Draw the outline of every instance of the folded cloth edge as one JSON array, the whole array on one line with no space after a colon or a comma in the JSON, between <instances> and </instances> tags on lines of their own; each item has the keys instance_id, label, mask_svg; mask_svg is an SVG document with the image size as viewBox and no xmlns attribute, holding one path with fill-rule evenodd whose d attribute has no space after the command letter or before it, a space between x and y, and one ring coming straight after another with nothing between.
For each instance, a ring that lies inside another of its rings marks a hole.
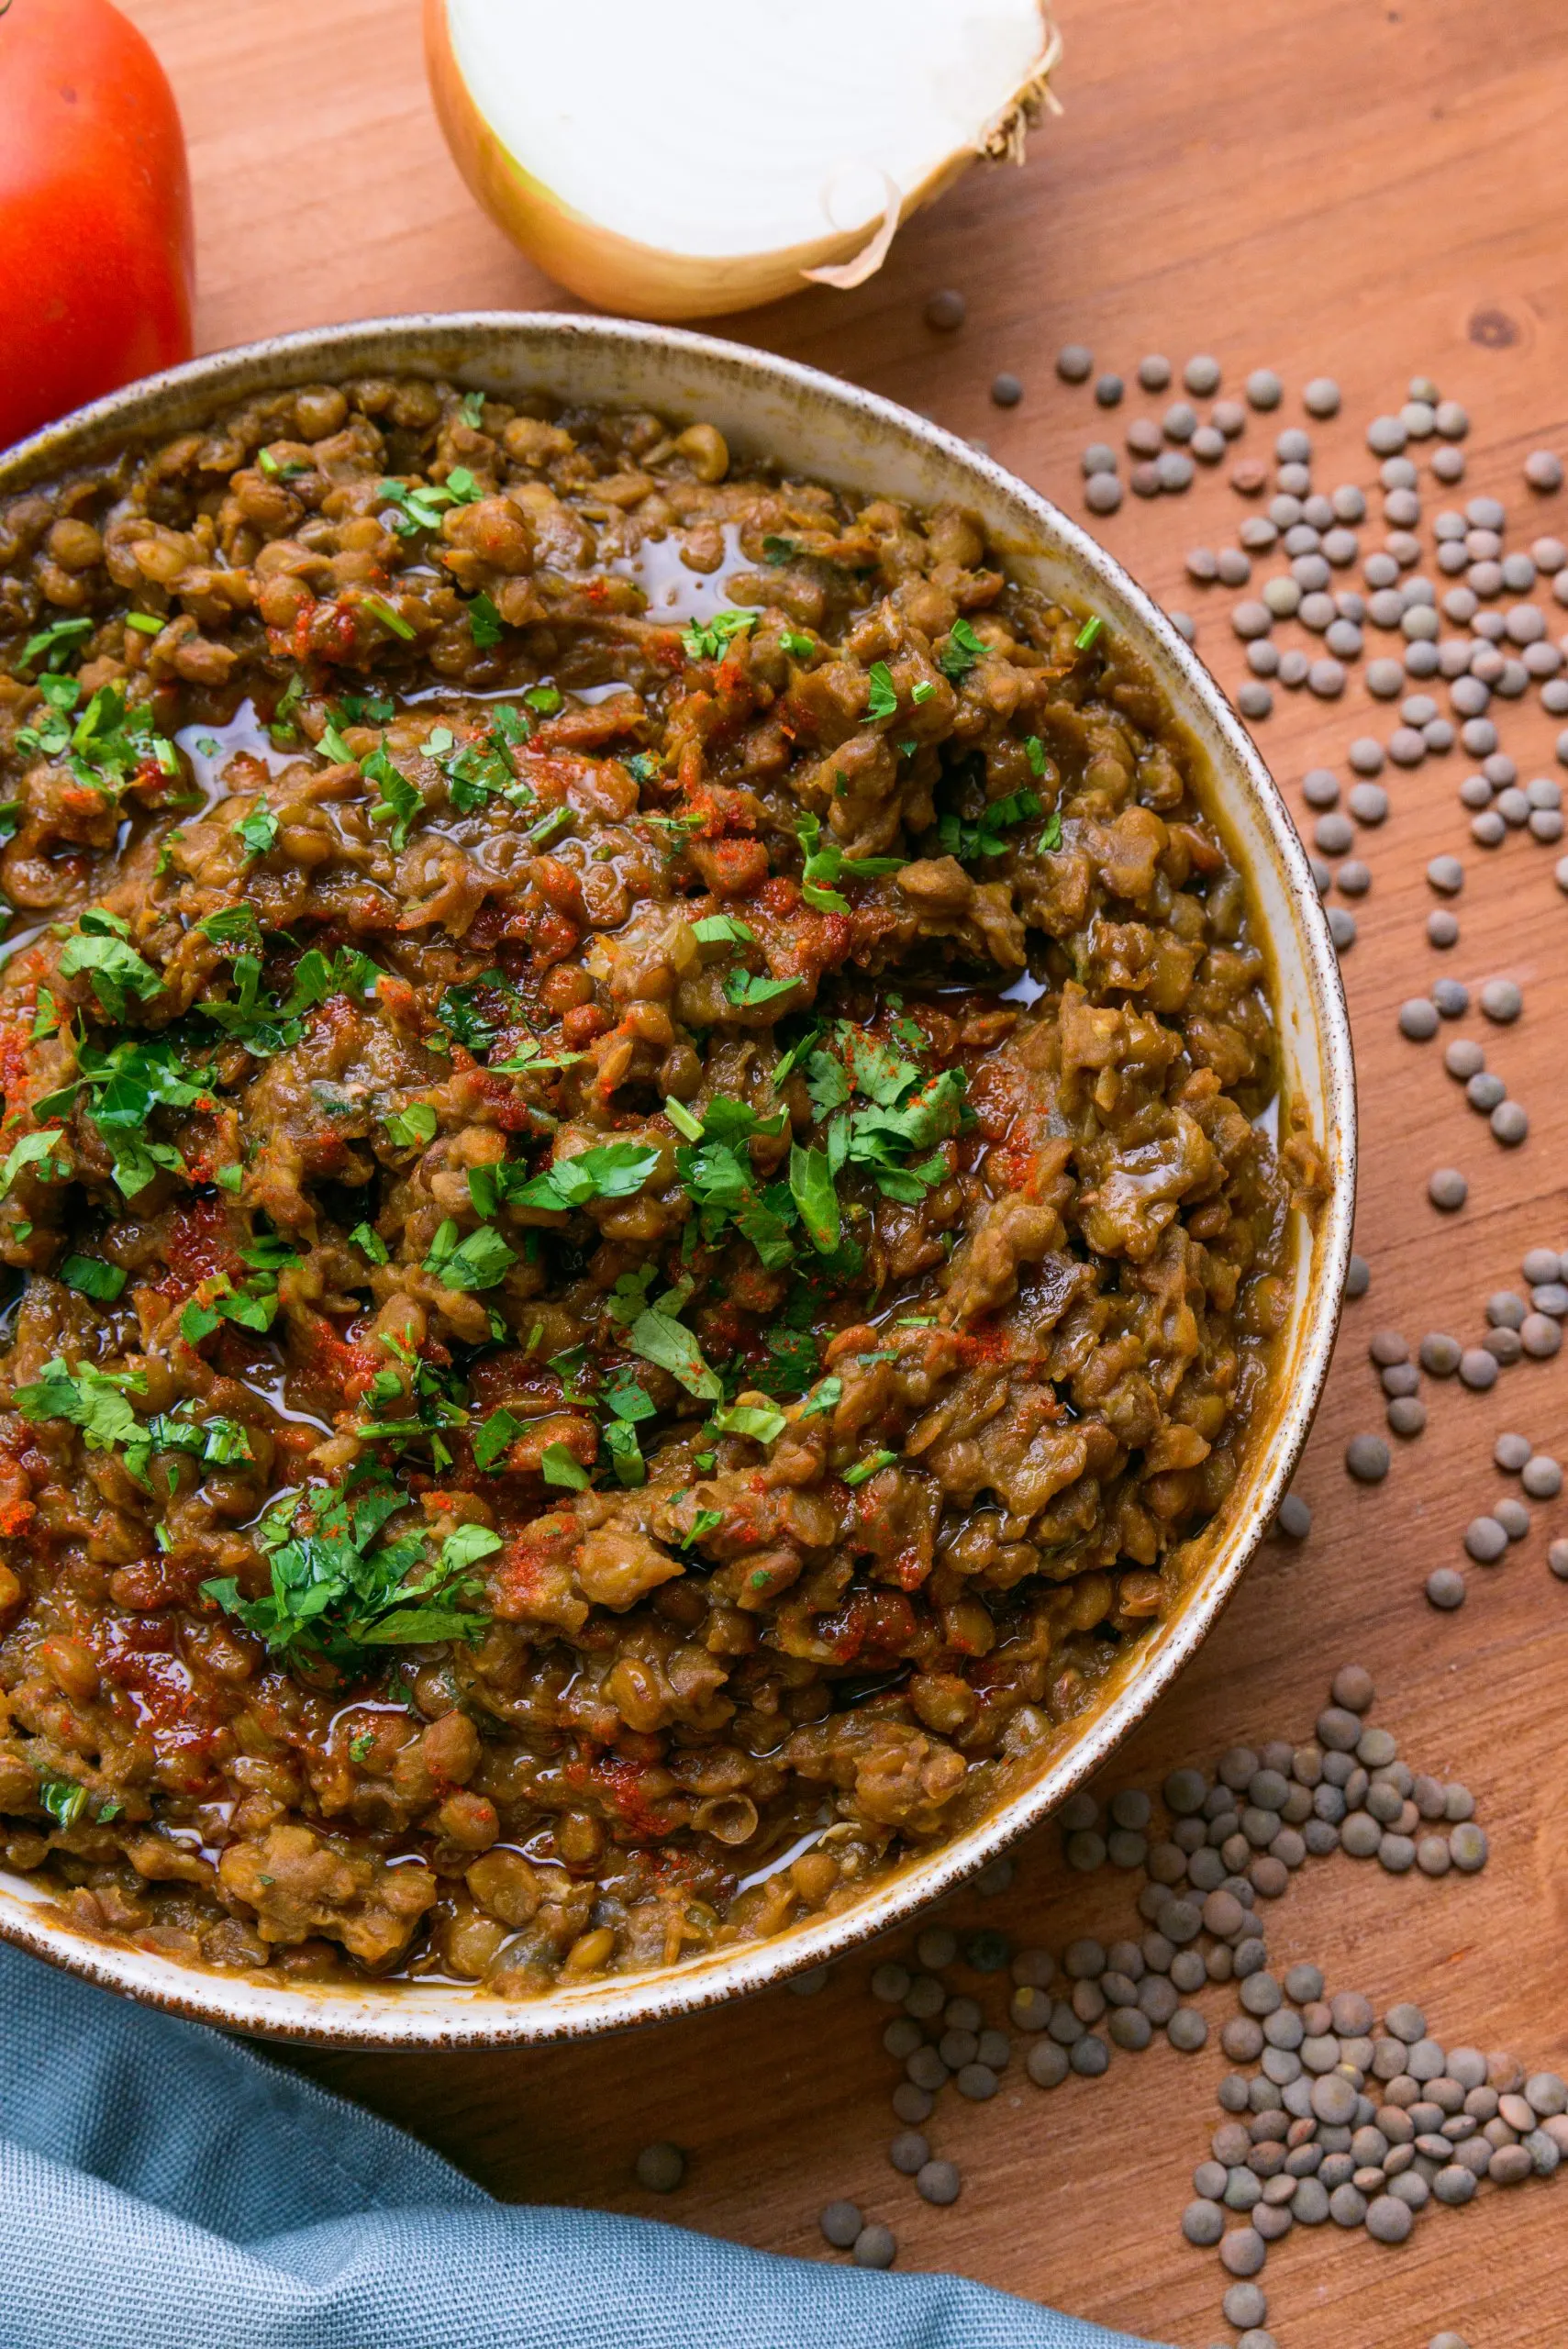
<instances>
[{"instance_id":1,"label":"folded cloth edge","mask_svg":"<svg viewBox=\"0 0 1568 2349\"><path fill-rule=\"evenodd\" d=\"M737 2349L1149 2349L1149 2345L956 2277L873 2273L755 2251L662 2223L592 2211L503 2204L407 2133L221 2033L137 2007L8 1948L0 1948L0 2273L6 2277L6 2349L687 2349L714 2337Z\"/></svg>"}]
</instances>

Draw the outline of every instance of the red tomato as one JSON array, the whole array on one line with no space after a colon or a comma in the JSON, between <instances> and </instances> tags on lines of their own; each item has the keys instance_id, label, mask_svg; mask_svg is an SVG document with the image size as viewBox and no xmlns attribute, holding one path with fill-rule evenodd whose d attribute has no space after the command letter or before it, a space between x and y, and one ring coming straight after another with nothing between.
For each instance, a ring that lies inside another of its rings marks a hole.
<instances>
[{"instance_id":1,"label":"red tomato","mask_svg":"<svg viewBox=\"0 0 1568 2349\"><path fill-rule=\"evenodd\" d=\"M0 17L0 448L102 393L191 355L195 234L183 139L174 97L158 60L143 37L108 0L12 0Z\"/></svg>"}]
</instances>

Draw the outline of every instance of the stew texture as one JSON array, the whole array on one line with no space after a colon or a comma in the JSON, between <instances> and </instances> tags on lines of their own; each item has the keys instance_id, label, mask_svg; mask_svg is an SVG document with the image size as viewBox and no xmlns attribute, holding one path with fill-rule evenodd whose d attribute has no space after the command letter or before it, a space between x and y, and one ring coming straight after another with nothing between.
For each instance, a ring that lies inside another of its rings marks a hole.
<instances>
[{"instance_id":1,"label":"stew texture","mask_svg":"<svg viewBox=\"0 0 1568 2349\"><path fill-rule=\"evenodd\" d=\"M0 886L14 914L0 991L0 1256L13 1271L0 1362L0 1839L8 1865L42 1876L81 1927L191 1961L291 1977L436 1973L514 1997L753 1937L851 1899L885 1868L973 1819L1072 1720L1181 1589L1184 1547L1224 1505L1266 1407L1292 1202L1322 1179L1303 1135L1274 1142L1275 1045L1256 918L1155 679L1111 632L1010 578L970 514L841 493L732 455L713 426L513 404L419 380L284 392L14 500L0 516Z\"/></svg>"}]
</instances>

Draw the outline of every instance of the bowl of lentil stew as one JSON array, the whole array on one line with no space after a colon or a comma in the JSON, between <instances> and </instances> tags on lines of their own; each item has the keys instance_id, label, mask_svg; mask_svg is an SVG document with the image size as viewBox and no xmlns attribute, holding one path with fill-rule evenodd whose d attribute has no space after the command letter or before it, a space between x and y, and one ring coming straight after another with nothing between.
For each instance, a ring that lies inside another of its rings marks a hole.
<instances>
[{"instance_id":1,"label":"bowl of lentil stew","mask_svg":"<svg viewBox=\"0 0 1568 2349\"><path fill-rule=\"evenodd\" d=\"M0 744L10 826L0 876L13 916L0 993L7 1119L0 1253L13 1273L0 1375L0 1932L135 1997L267 2034L366 2045L489 2043L580 2035L709 2004L832 1958L967 1877L1094 1770L1198 1644L1278 1507L1322 1388L1348 1257L1354 1174L1353 1075L1338 969L1305 856L1264 766L1218 687L1151 600L1066 516L923 418L791 362L689 334L595 319L483 315L371 322L218 354L115 395L0 459Z\"/></svg>"}]
</instances>

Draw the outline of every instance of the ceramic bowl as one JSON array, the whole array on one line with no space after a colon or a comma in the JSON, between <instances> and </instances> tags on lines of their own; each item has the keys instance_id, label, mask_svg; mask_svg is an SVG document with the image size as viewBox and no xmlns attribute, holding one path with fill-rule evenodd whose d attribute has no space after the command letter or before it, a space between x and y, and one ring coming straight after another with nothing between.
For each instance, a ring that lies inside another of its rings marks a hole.
<instances>
[{"instance_id":1,"label":"ceramic bowl","mask_svg":"<svg viewBox=\"0 0 1568 2349\"><path fill-rule=\"evenodd\" d=\"M1105 618L1153 661L1191 742L1210 809L1251 878L1271 954L1285 1099L1302 1107L1332 1179L1315 1229L1295 1217L1295 1286L1268 1418L1255 1431L1250 1462L1224 1509L1189 1549L1182 1595L1167 1618L1124 1654L1092 1707L1032 1762L1031 1774L967 1830L877 1883L850 1909L674 1967L606 1978L512 2003L453 1984L272 1985L266 1979L197 1969L79 1933L25 1877L0 1873L0 1935L85 1977L160 2007L263 2036L342 2045L425 2048L564 2040L673 2017L754 1991L872 1940L971 1876L1094 1774L1197 1649L1270 1525L1305 1442L1330 1360L1351 1243L1355 1156L1352 1050L1336 957L1304 852L1276 786L1221 689L1154 602L1077 523L972 447L926 419L852 385L769 353L674 329L582 316L484 314L399 317L299 333L210 356L117 392L0 456L0 499L124 441L196 426L228 404L265 389L370 373L432 375L511 395L536 391L589 405L631 405L718 425L734 448L769 452L806 474L928 505L953 500L975 510L1018 574Z\"/></svg>"}]
</instances>

